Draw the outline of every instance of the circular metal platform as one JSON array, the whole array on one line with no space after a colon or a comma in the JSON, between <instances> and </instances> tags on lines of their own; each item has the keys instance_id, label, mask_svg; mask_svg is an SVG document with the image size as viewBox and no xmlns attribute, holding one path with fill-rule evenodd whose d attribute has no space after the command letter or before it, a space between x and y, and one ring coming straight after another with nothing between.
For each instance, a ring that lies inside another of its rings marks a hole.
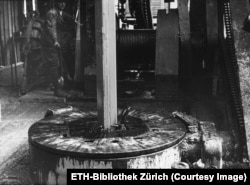
<instances>
[{"instance_id":1,"label":"circular metal platform","mask_svg":"<svg viewBox=\"0 0 250 185\"><path fill-rule=\"evenodd\" d=\"M68 168L78 168L82 169L97 168L170 168L172 163L180 161L180 155L178 145L186 135L186 128L184 124L173 117L165 117L156 113L144 112L136 110L131 111L126 118L125 123L123 128L114 126L109 132L102 130L102 126L98 124L96 112L83 112L74 110L58 115L50 116L35 123L29 128L29 139L31 155L31 175L33 182L46 183L56 182L62 184L66 183L66 172Z\"/></svg>"}]
</instances>

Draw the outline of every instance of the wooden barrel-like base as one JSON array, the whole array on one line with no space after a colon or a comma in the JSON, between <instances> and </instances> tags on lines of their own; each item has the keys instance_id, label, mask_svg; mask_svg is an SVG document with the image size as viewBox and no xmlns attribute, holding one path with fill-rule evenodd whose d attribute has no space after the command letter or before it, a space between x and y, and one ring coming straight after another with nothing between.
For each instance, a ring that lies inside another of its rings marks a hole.
<instances>
[{"instance_id":1,"label":"wooden barrel-like base","mask_svg":"<svg viewBox=\"0 0 250 185\"><path fill-rule=\"evenodd\" d=\"M103 131L97 121L96 112L83 112L74 110L58 115L50 116L39 121L33 124L29 130L29 139L31 158L31 178L34 184L66 184L66 175L67 169L114 169L118 168L127 169L134 169L138 168L142 169L151 168L170 168L173 163L180 161L180 153L178 145L185 136L186 132L185 125L178 120L172 117L164 117L158 114L152 113L147 113L134 110L127 117L127 122L125 122L125 129L117 128L113 128L110 132Z\"/></svg>"}]
</instances>

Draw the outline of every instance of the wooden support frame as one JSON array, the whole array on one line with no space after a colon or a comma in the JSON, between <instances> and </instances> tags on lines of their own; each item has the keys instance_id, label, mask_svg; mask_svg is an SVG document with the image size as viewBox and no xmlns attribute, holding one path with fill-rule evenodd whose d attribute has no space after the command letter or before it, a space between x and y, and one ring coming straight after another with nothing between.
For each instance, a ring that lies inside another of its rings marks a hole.
<instances>
[{"instance_id":1,"label":"wooden support frame","mask_svg":"<svg viewBox=\"0 0 250 185\"><path fill-rule=\"evenodd\" d=\"M190 34L190 21L189 12L190 0L179 0L178 3L179 24L180 28L180 75L186 78L191 78L192 76L192 56Z\"/></svg>"},{"instance_id":2,"label":"wooden support frame","mask_svg":"<svg viewBox=\"0 0 250 185\"><path fill-rule=\"evenodd\" d=\"M207 33L207 42L206 57L208 68L213 71L213 70L215 66L218 61L215 61L217 56L218 46L218 29L219 31L218 24L218 11L217 0L207 0L206 3L206 15L207 29L206 27Z\"/></svg>"},{"instance_id":3,"label":"wooden support frame","mask_svg":"<svg viewBox=\"0 0 250 185\"><path fill-rule=\"evenodd\" d=\"M83 70L82 63L83 63L81 59L82 59L81 54L82 51L85 55L85 51L81 48L81 25L79 24L77 24L76 29L76 35L75 52L75 70L74 79L76 83L77 83L81 82L83 74L82 72ZM81 1L79 0L78 1L77 9L78 15L76 19L80 24L81 19L81 15L80 6ZM82 1L86 6L86 0Z\"/></svg>"},{"instance_id":4,"label":"wooden support frame","mask_svg":"<svg viewBox=\"0 0 250 185\"><path fill-rule=\"evenodd\" d=\"M164 98L162 99L170 98L178 96L178 90L179 86L178 82L179 70L179 40L178 33L179 35L178 13L176 10L172 10L167 14L165 10L159 10L157 18L158 18L157 28L156 35L156 52L155 71L156 79L155 90L155 94L156 98Z\"/></svg>"},{"instance_id":5,"label":"wooden support frame","mask_svg":"<svg viewBox=\"0 0 250 185\"><path fill-rule=\"evenodd\" d=\"M115 11L114 0L95 0L95 10L96 42L96 46L97 80L97 103L98 117L98 121L103 124L105 130L110 130L111 126L117 123L117 99L116 64L116 32L115 15Z\"/></svg>"}]
</instances>

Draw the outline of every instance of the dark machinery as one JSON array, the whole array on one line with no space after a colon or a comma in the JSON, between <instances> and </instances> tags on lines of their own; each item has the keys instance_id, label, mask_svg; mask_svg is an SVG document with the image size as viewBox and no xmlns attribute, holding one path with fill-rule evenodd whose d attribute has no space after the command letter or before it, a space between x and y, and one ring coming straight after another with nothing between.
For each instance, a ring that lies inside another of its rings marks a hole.
<instances>
[{"instance_id":1,"label":"dark machinery","mask_svg":"<svg viewBox=\"0 0 250 185\"><path fill-rule=\"evenodd\" d=\"M156 0L152 1L148 0L119 0L118 13L119 22L122 22L122 26L117 30L117 40L118 62L118 71L130 69L139 69L154 70L155 66L155 61L156 39L156 30L153 23L152 9L160 8L161 2L160 0ZM127 28L132 25L133 26L132 30ZM173 0L167 1L169 4ZM123 25L126 24L126 26Z\"/></svg>"},{"instance_id":2,"label":"dark machinery","mask_svg":"<svg viewBox=\"0 0 250 185\"><path fill-rule=\"evenodd\" d=\"M224 59L224 63L226 76L226 80L228 85L228 89L230 93L230 98L235 121L236 121L235 128L239 133L240 142L243 143L239 146L238 150L240 150L239 154L241 155L240 158L248 156L247 155L247 149L244 143L246 143L246 136L244 122L244 115L242 106L241 95L239 80L239 75L238 70L239 70L237 61L236 52L234 44L234 40L233 29L230 5L230 1L228 0L224 0L220 2L221 15L219 16L225 27L221 28L220 41L222 49Z\"/></svg>"},{"instance_id":3,"label":"dark machinery","mask_svg":"<svg viewBox=\"0 0 250 185\"><path fill-rule=\"evenodd\" d=\"M127 20L123 12L123 23L128 24L134 24L134 30L123 29L119 29L117 34L118 42L118 71L121 71L127 68L139 70L143 68L149 70L154 70L153 74L156 80L156 92L157 90L157 84L164 85L158 82L162 81L157 77L162 78L161 72L157 71L157 65L164 68L164 63L158 64L158 59L156 55L157 45L161 39L157 38L157 28L155 31L153 24L153 18L151 10L152 9L151 4L154 1L146 0L128 0L130 15L134 20ZM241 99L241 94L239 82L237 58L235 53L232 23L230 5L230 1L224 0L219 3L220 12L219 17L220 21L223 22L224 27L220 29L220 43L224 60L224 66L226 77L224 80L228 87L234 119L238 123L233 125L240 135L242 146L239 146L241 151L242 156L238 156L241 158L247 156L246 146L243 145L246 141L244 123L244 117ZM179 15L177 14L167 21L173 26L174 22L170 22ZM165 86L169 86L169 80L164 79ZM165 34L167 35L171 34L171 30L166 30ZM178 75L178 73L171 76L173 77ZM124 4L126 1L119 1ZM169 68L172 65L167 64ZM163 74L169 77L169 74ZM195 69L200 67L194 66ZM178 63L178 59L174 61ZM164 27L159 28L164 30ZM160 54L163 55L164 51ZM164 1L169 3L170 1ZM193 54L197 56L197 53ZM171 27L167 28L171 29Z\"/></svg>"},{"instance_id":4,"label":"dark machinery","mask_svg":"<svg viewBox=\"0 0 250 185\"><path fill-rule=\"evenodd\" d=\"M136 19L136 24L135 28L138 29L153 29L152 18L151 8L150 4L150 0L133 0L135 1L129 0L129 4L131 15L135 17Z\"/></svg>"},{"instance_id":5,"label":"dark machinery","mask_svg":"<svg viewBox=\"0 0 250 185\"><path fill-rule=\"evenodd\" d=\"M156 32L153 28L151 9L150 4L150 0L127 0L120 0L118 12L119 12L119 21L121 21L123 26L117 30L117 37L118 75L118 79L123 70L128 70L154 70L155 56ZM128 29L126 28L132 25L134 29Z\"/></svg>"},{"instance_id":6,"label":"dark machinery","mask_svg":"<svg viewBox=\"0 0 250 185\"><path fill-rule=\"evenodd\" d=\"M151 8L150 4L151 6L150 0L119 0L118 10L119 12L118 16L120 20L121 20L123 24L131 24L135 26L135 29L152 29L153 27Z\"/></svg>"},{"instance_id":7,"label":"dark machinery","mask_svg":"<svg viewBox=\"0 0 250 185\"><path fill-rule=\"evenodd\" d=\"M149 0L131 0L127 1L121 0L119 3L118 15L119 21L121 21L123 26L117 30L117 56L118 76L118 80L121 80L125 78L131 78L140 79L146 81L151 81L157 91L156 96L162 98L171 95L172 96L177 93L176 91L178 87L178 68L179 62L178 58L179 54L179 32L178 15L177 10L173 9L164 9L166 5L173 1ZM169 82L167 87L163 82ZM152 10L156 12L154 14Z\"/></svg>"}]
</instances>

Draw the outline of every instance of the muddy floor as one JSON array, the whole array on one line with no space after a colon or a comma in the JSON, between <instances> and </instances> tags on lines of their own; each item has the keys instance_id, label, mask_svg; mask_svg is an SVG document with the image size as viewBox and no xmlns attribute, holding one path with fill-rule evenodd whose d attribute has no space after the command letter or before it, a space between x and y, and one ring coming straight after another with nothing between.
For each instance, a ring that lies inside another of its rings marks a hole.
<instances>
[{"instance_id":1,"label":"muddy floor","mask_svg":"<svg viewBox=\"0 0 250 185\"><path fill-rule=\"evenodd\" d=\"M0 134L0 184L4 182L9 183L20 177L25 180L20 184L29 184L27 177L29 163L28 140L28 130L31 125L43 117L48 108L59 108L65 105L56 103L47 103L27 102L23 102L19 101L19 93L14 88L0 88L1 102L1 111Z\"/></svg>"}]
</instances>

